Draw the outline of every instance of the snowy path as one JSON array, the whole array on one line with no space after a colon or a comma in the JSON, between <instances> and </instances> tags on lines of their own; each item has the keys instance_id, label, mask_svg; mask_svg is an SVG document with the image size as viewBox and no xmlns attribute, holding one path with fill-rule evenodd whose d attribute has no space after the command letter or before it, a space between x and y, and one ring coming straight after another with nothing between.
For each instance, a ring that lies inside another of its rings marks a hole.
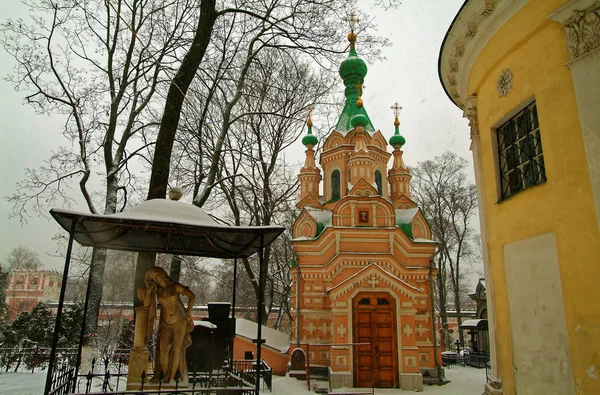
<instances>
[{"instance_id":1,"label":"snowy path","mask_svg":"<svg viewBox=\"0 0 600 395\"><path fill-rule=\"evenodd\" d=\"M446 369L446 378L452 382L442 386L424 386L423 393L434 395L482 395L485 381L485 369L478 369L466 367L456 367L451 369ZM0 373L0 395L10 395L14 394L23 395L42 395L46 377L45 373ZM315 393L306 390L306 383L292 378L284 377L274 377L273 382L273 395L315 395ZM408 393L408 391L401 391L397 389L376 389L374 394L389 395ZM270 394L268 391L263 394Z\"/></svg>"},{"instance_id":2,"label":"snowy path","mask_svg":"<svg viewBox=\"0 0 600 395\"><path fill-rule=\"evenodd\" d=\"M485 369L479 369L467 367L454 367L450 369L445 369L447 379L452 381L442 386L424 386L423 393L434 395L482 395L485 382ZM315 393L306 390L306 383L292 378L284 377L275 377L273 380L273 395L315 395ZM399 395L408 393L408 391L402 391L398 389L375 389L375 395L390 395L397 394Z\"/></svg>"}]
</instances>

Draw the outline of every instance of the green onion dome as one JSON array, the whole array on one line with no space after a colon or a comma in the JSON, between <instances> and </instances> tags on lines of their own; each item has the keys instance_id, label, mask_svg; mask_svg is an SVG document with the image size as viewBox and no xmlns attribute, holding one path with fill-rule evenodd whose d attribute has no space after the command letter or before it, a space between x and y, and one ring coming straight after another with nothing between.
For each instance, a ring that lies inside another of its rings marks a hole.
<instances>
[{"instance_id":1,"label":"green onion dome","mask_svg":"<svg viewBox=\"0 0 600 395\"><path fill-rule=\"evenodd\" d=\"M360 113L353 116L350 121L351 125L355 128L358 126L362 126L364 127L369 124L369 118L365 115L361 113Z\"/></svg>"},{"instance_id":2,"label":"green onion dome","mask_svg":"<svg viewBox=\"0 0 600 395\"><path fill-rule=\"evenodd\" d=\"M307 122L308 129L307 133L308 134L304 136L302 140L302 144L308 147L309 145L313 146L317 146L318 141L317 137L312 134L312 121L309 115Z\"/></svg>"},{"instance_id":3,"label":"green onion dome","mask_svg":"<svg viewBox=\"0 0 600 395\"><path fill-rule=\"evenodd\" d=\"M367 73L368 69L366 63L360 58L359 58L353 45L352 44L349 56L341 64L339 69L339 73L344 82L354 76L359 77L360 80L363 80Z\"/></svg>"},{"instance_id":4,"label":"green onion dome","mask_svg":"<svg viewBox=\"0 0 600 395\"><path fill-rule=\"evenodd\" d=\"M389 142L392 147L397 147L401 148L406 142L406 140L399 132L399 127L400 123L398 119L398 117L397 116L394 123L395 127L395 134L390 138Z\"/></svg>"}]
</instances>

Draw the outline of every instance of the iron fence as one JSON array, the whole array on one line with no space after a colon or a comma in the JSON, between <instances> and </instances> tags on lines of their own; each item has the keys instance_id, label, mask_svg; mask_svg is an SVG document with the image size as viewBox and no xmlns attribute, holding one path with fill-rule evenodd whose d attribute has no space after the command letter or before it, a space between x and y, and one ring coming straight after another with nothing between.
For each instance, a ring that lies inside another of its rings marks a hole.
<instances>
[{"instance_id":1,"label":"iron fence","mask_svg":"<svg viewBox=\"0 0 600 395\"><path fill-rule=\"evenodd\" d=\"M12 372L25 371L29 371L34 374L36 370L41 371L46 369L48 365L51 349L34 347L27 348L17 347L4 347L0 349L0 368L5 372L14 371ZM78 350L74 348L61 348L56 350L61 359L68 359L74 362Z\"/></svg>"},{"instance_id":2,"label":"iron fence","mask_svg":"<svg viewBox=\"0 0 600 395\"><path fill-rule=\"evenodd\" d=\"M210 372L189 372L188 385L180 387L179 376L175 377L174 383L165 384L160 376L156 382L150 382L153 377L144 372L140 378L140 390L126 390L127 376L127 355L115 353L112 357L107 357L97 360L93 358L89 372L76 375L75 366L66 359L62 359L56 364L51 377L51 389L48 395L87 394L110 394L114 395L149 394L175 394L198 395L202 394L231 395L237 395L256 394L257 365L255 361L249 360L234 360L231 366L226 366L221 369ZM272 369L263 361L260 367L260 379L262 389L272 389Z\"/></svg>"}]
</instances>

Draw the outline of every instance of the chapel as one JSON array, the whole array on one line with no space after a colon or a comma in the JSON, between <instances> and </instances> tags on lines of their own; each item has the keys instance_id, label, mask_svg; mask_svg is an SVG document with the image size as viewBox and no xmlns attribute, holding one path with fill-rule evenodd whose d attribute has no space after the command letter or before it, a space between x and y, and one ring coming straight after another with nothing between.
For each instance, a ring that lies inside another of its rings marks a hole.
<instances>
[{"instance_id":1,"label":"chapel","mask_svg":"<svg viewBox=\"0 0 600 395\"><path fill-rule=\"evenodd\" d=\"M395 132L388 141L394 151L389 154L385 135L373 126L361 97L362 85L367 72L367 65L357 54L355 43L357 36L353 31L348 36L350 47L348 56L340 65L339 72L345 86L345 106L333 131L324 139L318 165L314 155L319 139L313 134L310 114L307 123L307 133L301 141L306 147L305 163L299 174L300 192L297 206L298 212L292 230L292 244L295 256L292 271L293 285L292 303L294 307L293 346L308 351L306 357L311 366L320 366L328 369L331 387L399 387L407 390L422 389L423 377L434 376L441 361L439 345L434 344L435 334L431 289L436 273L430 262L436 250L429 225L421 210L411 198L410 185L411 175L402 158L405 139L399 132L398 105L393 106L395 114ZM388 171L388 163L392 157L392 165Z\"/></svg>"}]
</instances>

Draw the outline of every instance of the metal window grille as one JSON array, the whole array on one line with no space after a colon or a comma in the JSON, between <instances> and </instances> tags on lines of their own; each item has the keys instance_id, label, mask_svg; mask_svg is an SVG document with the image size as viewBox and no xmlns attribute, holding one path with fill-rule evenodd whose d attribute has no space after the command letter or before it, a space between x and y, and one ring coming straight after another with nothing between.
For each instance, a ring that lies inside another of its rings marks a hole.
<instances>
[{"instance_id":1,"label":"metal window grille","mask_svg":"<svg viewBox=\"0 0 600 395\"><path fill-rule=\"evenodd\" d=\"M340 171L338 170L334 170L331 175L332 191L332 201L333 199L337 200L340 199L341 195L341 188Z\"/></svg>"},{"instance_id":2,"label":"metal window grille","mask_svg":"<svg viewBox=\"0 0 600 395\"><path fill-rule=\"evenodd\" d=\"M533 102L498 129L498 144L500 167L501 201L529 187L545 182L546 177L536 103Z\"/></svg>"}]
</instances>

